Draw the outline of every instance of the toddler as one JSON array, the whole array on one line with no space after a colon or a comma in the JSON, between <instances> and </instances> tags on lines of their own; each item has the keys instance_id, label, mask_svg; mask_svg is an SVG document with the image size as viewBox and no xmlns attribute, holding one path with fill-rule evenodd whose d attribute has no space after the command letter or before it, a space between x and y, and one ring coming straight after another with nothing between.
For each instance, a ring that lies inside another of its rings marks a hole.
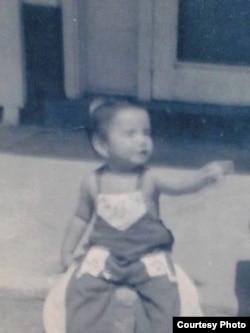
<instances>
[{"instance_id":1,"label":"toddler","mask_svg":"<svg viewBox=\"0 0 250 333\"><path fill-rule=\"evenodd\" d=\"M62 246L62 264L65 270L73 263L75 248L91 223L92 229L83 255L77 258L77 264L67 284L65 300L66 308L66 333L115 333L113 325L113 315L117 302L115 292L119 286L126 286L136 291L135 324L134 333L172 333L172 316L180 316L180 298L175 269L171 257L171 250L173 243L173 236L159 216L159 200L161 194L178 195L198 191L210 183L217 181L220 176L229 171L229 163L212 162L190 175L182 178L177 181L171 178L166 171L155 170L149 164L153 149L149 114L144 108L121 101L104 101L95 104L91 109L91 142L94 149L103 160L104 164L89 174L82 184L79 201L74 218L68 226Z\"/></svg>"}]
</instances>

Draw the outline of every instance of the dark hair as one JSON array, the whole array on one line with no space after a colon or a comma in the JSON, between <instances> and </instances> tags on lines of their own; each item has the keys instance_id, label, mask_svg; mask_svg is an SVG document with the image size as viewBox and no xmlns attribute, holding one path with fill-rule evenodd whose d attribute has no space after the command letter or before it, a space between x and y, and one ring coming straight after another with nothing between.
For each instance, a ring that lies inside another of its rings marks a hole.
<instances>
[{"instance_id":1,"label":"dark hair","mask_svg":"<svg viewBox=\"0 0 250 333\"><path fill-rule=\"evenodd\" d=\"M117 113L121 110L125 108L132 108L143 109L139 105L133 104L123 100L105 99L107 100L99 99L93 101L90 105L90 118L89 133L91 140L94 134L103 140L106 140L108 128L112 120Z\"/></svg>"}]
</instances>

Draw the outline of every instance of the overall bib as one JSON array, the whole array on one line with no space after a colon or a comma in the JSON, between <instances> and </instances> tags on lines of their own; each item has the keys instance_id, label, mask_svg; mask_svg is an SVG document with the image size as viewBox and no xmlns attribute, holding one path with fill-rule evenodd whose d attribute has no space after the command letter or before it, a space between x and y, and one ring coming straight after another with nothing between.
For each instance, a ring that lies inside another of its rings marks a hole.
<instances>
[{"instance_id":1,"label":"overall bib","mask_svg":"<svg viewBox=\"0 0 250 333\"><path fill-rule=\"evenodd\" d=\"M102 192L102 178L105 168L101 167L96 172L97 192L96 212L94 226L89 241L86 253L71 277L66 290L66 333L116 333L117 330L114 325L114 314L118 305L115 291L121 286L125 286L134 290L136 294L134 333L172 333L172 316L180 316L180 301L176 275L170 252L173 242L173 236L160 220L154 219L150 215L141 191L142 187L144 170L139 171L135 191L130 193L112 194L106 194Z\"/></svg>"}]
</instances>

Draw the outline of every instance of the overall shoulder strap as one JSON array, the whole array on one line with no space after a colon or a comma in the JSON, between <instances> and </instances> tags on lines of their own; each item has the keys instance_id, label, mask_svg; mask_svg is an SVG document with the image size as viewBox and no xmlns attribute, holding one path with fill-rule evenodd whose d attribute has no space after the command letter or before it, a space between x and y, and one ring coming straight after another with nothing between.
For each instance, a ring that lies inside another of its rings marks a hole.
<instances>
[{"instance_id":1,"label":"overall shoulder strap","mask_svg":"<svg viewBox=\"0 0 250 333\"><path fill-rule=\"evenodd\" d=\"M102 191L102 179L103 173L104 173L106 169L106 165L102 165L102 166L98 168L95 170L96 180L97 194L100 194Z\"/></svg>"}]
</instances>

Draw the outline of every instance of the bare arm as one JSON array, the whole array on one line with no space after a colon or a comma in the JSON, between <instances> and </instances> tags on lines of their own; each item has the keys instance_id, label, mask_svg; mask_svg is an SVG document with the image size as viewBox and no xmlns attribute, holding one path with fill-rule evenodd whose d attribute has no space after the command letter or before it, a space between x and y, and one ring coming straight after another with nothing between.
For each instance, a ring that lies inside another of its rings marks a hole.
<instances>
[{"instance_id":1,"label":"bare arm","mask_svg":"<svg viewBox=\"0 0 250 333\"><path fill-rule=\"evenodd\" d=\"M61 260L62 266L64 270L69 267L73 260L73 255L76 248L79 242L83 236L86 231L93 214L93 200L90 191L90 184L89 180L83 184L81 188L79 200L75 216L71 219L66 229L61 249Z\"/></svg>"},{"instance_id":2,"label":"bare arm","mask_svg":"<svg viewBox=\"0 0 250 333\"><path fill-rule=\"evenodd\" d=\"M179 195L191 193L201 190L209 184L216 182L224 175L232 171L233 167L233 163L229 161L224 161L220 162L212 162L197 170L192 172L188 175L176 177L170 177L164 170L158 171L154 171L154 182L158 193L164 193L172 195Z\"/></svg>"}]
</instances>

